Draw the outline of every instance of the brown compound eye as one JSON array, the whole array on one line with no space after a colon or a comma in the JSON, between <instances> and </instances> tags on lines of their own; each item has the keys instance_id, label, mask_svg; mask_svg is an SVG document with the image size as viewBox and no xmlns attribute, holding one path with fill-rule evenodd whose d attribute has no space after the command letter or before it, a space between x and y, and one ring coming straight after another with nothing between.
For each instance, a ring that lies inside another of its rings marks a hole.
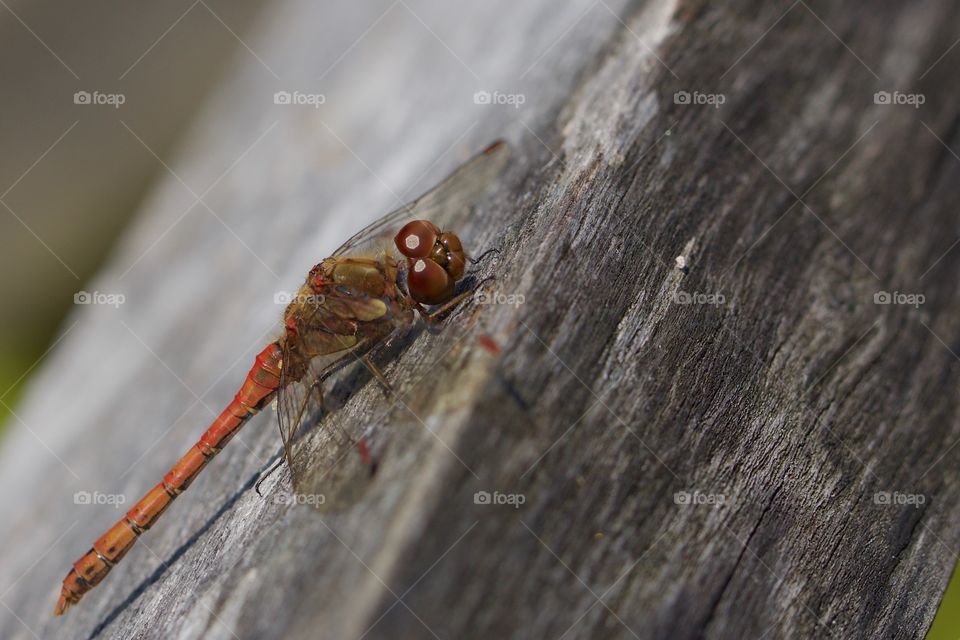
<instances>
[{"instance_id":1,"label":"brown compound eye","mask_svg":"<svg viewBox=\"0 0 960 640\"><path fill-rule=\"evenodd\" d=\"M440 237L441 243L450 251L454 253L463 251L462 243L456 234L448 231L441 234Z\"/></svg>"},{"instance_id":2,"label":"brown compound eye","mask_svg":"<svg viewBox=\"0 0 960 640\"><path fill-rule=\"evenodd\" d=\"M428 259L409 260L408 285L410 293L414 300L423 304L439 304L449 299L454 291L454 280L441 266Z\"/></svg>"},{"instance_id":3,"label":"brown compound eye","mask_svg":"<svg viewBox=\"0 0 960 640\"><path fill-rule=\"evenodd\" d=\"M409 258L424 258L430 254L441 231L432 223L425 220L414 220L403 226L394 239L397 249L405 256Z\"/></svg>"},{"instance_id":4,"label":"brown compound eye","mask_svg":"<svg viewBox=\"0 0 960 640\"><path fill-rule=\"evenodd\" d=\"M457 254L450 254L448 262L446 266L446 270L451 277L456 281L462 278L465 270L465 262L462 251Z\"/></svg>"},{"instance_id":5,"label":"brown compound eye","mask_svg":"<svg viewBox=\"0 0 960 640\"><path fill-rule=\"evenodd\" d=\"M444 266L445 269L455 281L463 277L465 267L466 257L460 240L458 236L451 232L445 232L440 235L440 242L446 251L446 260Z\"/></svg>"}]
</instances>

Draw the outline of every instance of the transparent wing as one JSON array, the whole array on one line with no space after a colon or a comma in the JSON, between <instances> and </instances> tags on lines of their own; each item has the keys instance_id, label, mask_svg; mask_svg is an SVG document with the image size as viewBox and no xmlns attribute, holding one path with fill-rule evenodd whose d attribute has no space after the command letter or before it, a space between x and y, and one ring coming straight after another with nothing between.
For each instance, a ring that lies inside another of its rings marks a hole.
<instances>
[{"instance_id":1,"label":"transparent wing","mask_svg":"<svg viewBox=\"0 0 960 640\"><path fill-rule=\"evenodd\" d=\"M391 241L399 228L409 220L420 219L430 220L442 228L447 228L446 220L468 208L481 198L504 167L510 154L510 147L505 141L497 141L467 161L434 188L412 201L382 217L357 233L334 252L333 257L360 252L368 252Z\"/></svg>"},{"instance_id":2,"label":"transparent wing","mask_svg":"<svg viewBox=\"0 0 960 640\"><path fill-rule=\"evenodd\" d=\"M308 362L308 371L300 380L291 382L283 387L278 397L278 414L284 449L291 475L293 494L283 494L283 498L324 511L353 504L363 491L364 480L367 474L354 472L359 462L354 446L356 438L334 421L333 428L322 430L316 428L330 410L326 397L328 376L355 360L349 349L338 352L315 357Z\"/></svg>"},{"instance_id":3,"label":"transparent wing","mask_svg":"<svg viewBox=\"0 0 960 640\"><path fill-rule=\"evenodd\" d=\"M290 469L296 500L323 510L345 506L352 503L362 493L369 475L358 461L359 456L350 456L358 436L334 420L326 422L333 428L321 430L316 429L331 408L326 395L331 377L341 369L355 362L396 328L393 317L371 318L370 297L355 291L347 293L331 290L302 315L296 317L296 332L285 341L280 387L277 403L278 421L286 460Z\"/></svg>"}]
</instances>

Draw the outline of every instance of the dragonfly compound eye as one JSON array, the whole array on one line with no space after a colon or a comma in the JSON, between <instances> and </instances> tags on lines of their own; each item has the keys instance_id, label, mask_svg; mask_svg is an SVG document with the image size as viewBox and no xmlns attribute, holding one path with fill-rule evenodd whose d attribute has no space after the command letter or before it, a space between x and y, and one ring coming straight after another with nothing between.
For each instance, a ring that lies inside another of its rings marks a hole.
<instances>
[{"instance_id":1,"label":"dragonfly compound eye","mask_svg":"<svg viewBox=\"0 0 960 640\"><path fill-rule=\"evenodd\" d=\"M408 286L411 296L418 302L425 304L439 304L452 297L454 290L454 280L441 266L429 259L409 260Z\"/></svg>"},{"instance_id":2,"label":"dragonfly compound eye","mask_svg":"<svg viewBox=\"0 0 960 640\"><path fill-rule=\"evenodd\" d=\"M440 242L445 250L446 256L446 263L444 268L454 280L458 280L463 277L466 259L462 244L458 236L451 232L445 232L440 235Z\"/></svg>"},{"instance_id":3,"label":"dragonfly compound eye","mask_svg":"<svg viewBox=\"0 0 960 640\"><path fill-rule=\"evenodd\" d=\"M440 234L439 228L431 222L424 220L414 220L403 226L394 238L398 250L405 256L409 258L424 258L428 256L434 247Z\"/></svg>"}]
</instances>

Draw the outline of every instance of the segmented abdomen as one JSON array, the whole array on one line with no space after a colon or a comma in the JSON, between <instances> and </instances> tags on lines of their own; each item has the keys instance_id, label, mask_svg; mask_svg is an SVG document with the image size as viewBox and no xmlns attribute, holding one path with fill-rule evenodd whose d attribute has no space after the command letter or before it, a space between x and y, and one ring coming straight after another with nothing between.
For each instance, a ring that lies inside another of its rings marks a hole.
<instances>
[{"instance_id":1,"label":"segmented abdomen","mask_svg":"<svg viewBox=\"0 0 960 640\"><path fill-rule=\"evenodd\" d=\"M80 600L84 594L98 584L134 544L138 536L152 526L176 496L183 492L212 457L216 455L248 419L270 402L279 386L283 352L280 342L273 342L259 354L244 383L232 401L214 421L196 444L173 466L160 483L146 494L77 561L64 579L60 597L53 613L58 616Z\"/></svg>"}]
</instances>

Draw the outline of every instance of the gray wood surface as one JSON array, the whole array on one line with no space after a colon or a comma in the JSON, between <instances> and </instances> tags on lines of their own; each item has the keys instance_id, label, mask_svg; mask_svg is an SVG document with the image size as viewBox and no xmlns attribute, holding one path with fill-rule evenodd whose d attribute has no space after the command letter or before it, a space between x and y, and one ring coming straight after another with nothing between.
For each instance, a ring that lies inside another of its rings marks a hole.
<instances>
[{"instance_id":1,"label":"gray wood surface","mask_svg":"<svg viewBox=\"0 0 960 640\"><path fill-rule=\"evenodd\" d=\"M957 299L957 182L960 177L956 66L960 8L947 2L875 3L528 2L351 4L343 1L286 7L249 45L283 80L277 82L247 55L198 120L106 271L88 288L126 294L122 307L80 307L64 327L68 334L43 360L0 456L0 568L2 637L415 638L637 638L923 637L951 574L960 540L957 464L960 317ZM468 154L500 136L515 147L510 170L464 226L468 243L503 253L482 266L502 304L465 304L437 335L414 331L383 366L398 394L392 402L362 371L347 371L333 390L341 408L306 434L323 493L333 501L360 486L364 494L350 507L321 511L282 502L291 480L285 471L269 478L262 499L252 485L280 448L272 414L256 418L98 588L60 620L49 616L64 572L121 513L111 505L76 505L76 490L140 498L234 393L258 347L279 327L273 293L297 287L307 270L359 226L440 178ZM335 428L369 439L379 464L373 478ZM272 104L275 90L324 93L321 109ZM875 103L877 90L924 95L923 106ZM520 106L474 104L480 90L525 96ZM924 295L922 306L874 304L882 291ZM481 491L521 497L522 505L475 503ZM723 105L693 104L720 93Z\"/></svg>"}]
</instances>

